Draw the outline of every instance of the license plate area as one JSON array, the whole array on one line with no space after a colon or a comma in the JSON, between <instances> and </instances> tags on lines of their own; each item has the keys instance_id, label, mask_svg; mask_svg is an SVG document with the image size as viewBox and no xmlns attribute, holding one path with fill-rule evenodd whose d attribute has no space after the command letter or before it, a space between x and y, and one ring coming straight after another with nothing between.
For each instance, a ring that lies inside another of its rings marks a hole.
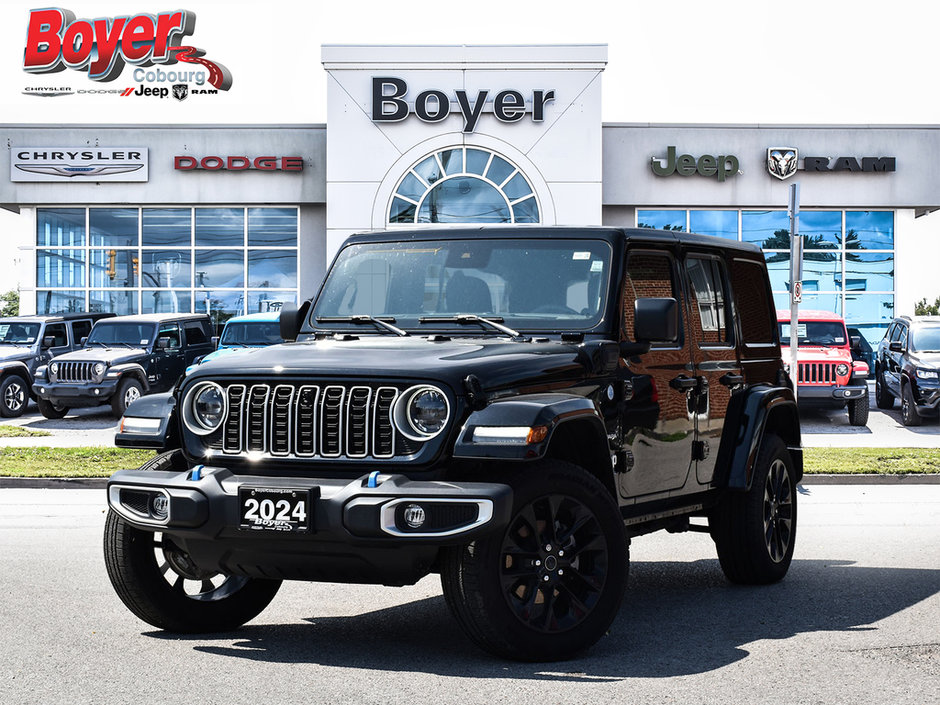
<instances>
[{"instance_id":1,"label":"license plate area","mask_svg":"<svg viewBox=\"0 0 940 705\"><path fill-rule=\"evenodd\" d=\"M249 531L268 531L290 533L305 532L312 529L312 504L313 494L309 489L291 488L272 488L240 487L239 492L239 529Z\"/></svg>"}]
</instances>

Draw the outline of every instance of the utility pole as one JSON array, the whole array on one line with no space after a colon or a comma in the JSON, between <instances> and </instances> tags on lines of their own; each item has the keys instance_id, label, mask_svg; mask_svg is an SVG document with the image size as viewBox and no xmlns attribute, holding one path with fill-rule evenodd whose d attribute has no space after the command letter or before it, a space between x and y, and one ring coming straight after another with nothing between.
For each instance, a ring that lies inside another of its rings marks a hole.
<instances>
[{"instance_id":1,"label":"utility pole","mask_svg":"<svg viewBox=\"0 0 940 705\"><path fill-rule=\"evenodd\" d=\"M797 394L799 373L798 362L798 343L799 339L798 328L799 307L802 297L802 263L803 247L802 239L799 233L799 214L800 192L799 182L790 185L788 209L790 236L790 374L793 385L794 398Z\"/></svg>"}]
</instances>

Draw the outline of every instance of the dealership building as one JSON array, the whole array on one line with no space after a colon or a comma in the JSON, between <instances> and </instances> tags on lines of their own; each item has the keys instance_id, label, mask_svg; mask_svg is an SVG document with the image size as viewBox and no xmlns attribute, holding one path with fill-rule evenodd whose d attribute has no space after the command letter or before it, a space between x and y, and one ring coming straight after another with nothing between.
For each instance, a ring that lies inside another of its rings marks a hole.
<instances>
[{"instance_id":1,"label":"dealership building","mask_svg":"<svg viewBox=\"0 0 940 705\"><path fill-rule=\"evenodd\" d=\"M6 260L15 261L23 313L92 310L119 312L208 311L219 320L236 313L263 311L313 296L331 259L348 235L365 230L438 227L455 224L585 225L642 226L695 232L754 243L765 250L778 307L788 306L789 250L788 196L790 183L800 183L800 231L804 238L803 306L837 311L874 342L894 315L912 312L917 299L940 295L940 217L927 215L940 207L940 128L933 126L849 126L602 123L602 78L608 52L603 45L557 46L324 46L321 55L328 82L327 125L54 125L0 125L0 207L17 214L17 235L5 238Z\"/></svg>"}]
</instances>

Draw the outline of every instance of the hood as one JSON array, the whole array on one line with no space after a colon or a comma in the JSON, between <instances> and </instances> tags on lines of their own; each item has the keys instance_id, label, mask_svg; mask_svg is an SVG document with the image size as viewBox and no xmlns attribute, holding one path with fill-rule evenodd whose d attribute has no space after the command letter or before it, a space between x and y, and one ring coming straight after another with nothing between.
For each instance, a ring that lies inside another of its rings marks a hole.
<instances>
[{"instance_id":1,"label":"hood","mask_svg":"<svg viewBox=\"0 0 940 705\"><path fill-rule=\"evenodd\" d=\"M797 354L798 362L814 362L835 363L844 362L851 365L853 359L849 348L818 346L799 346ZM790 348L787 346L781 346L781 356L784 362L789 362Z\"/></svg>"},{"instance_id":2,"label":"hood","mask_svg":"<svg viewBox=\"0 0 940 705\"><path fill-rule=\"evenodd\" d=\"M17 360L23 360L31 358L35 356L35 352L31 346L9 345L0 345L0 361Z\"/></svg>"},{"instance_id":3,"label":"hood","mask_svg":"<svg viewBox=\"0 0 940 705\"><path fill-rule=\"evenodd\" d=\"M537 342L515 342L500 338L489 339L465 337L442 338L435 340L423 337L364 336L354 340L322 340L280 344L266 347L239 349L206 361L193 371L191 378L272 375L337 378L396 379L423 381L436 380L459 390L465 377L474 373L487 390L535 385L545 392L554 383L568 383L585 378L588 374L584 365L579 362L579 345L549 340Z\"/></svg>"},{"instance_id":4,"label":"hood","mask_svg":"<svg viewBox=\"0 0 940 705\"><path fill-rule=\"evenodd\" d=\"M52 361L59 362L103 362L113 365L128 362L135 362L149 355L150 351L140 348L115 347L111 348L97 346L90 348L84 348L58 356Z\"/></svg>"},{"instance_id":5,"label":"hood","mask_svg":"<svg viewBox=\"0 0 940 705\"><path fill-rule=\"evenodd\" d=\"M914 352L910 354L912 364L940 369L940 352L928 352L922 353Z\"/></svg>"}]
</instances>

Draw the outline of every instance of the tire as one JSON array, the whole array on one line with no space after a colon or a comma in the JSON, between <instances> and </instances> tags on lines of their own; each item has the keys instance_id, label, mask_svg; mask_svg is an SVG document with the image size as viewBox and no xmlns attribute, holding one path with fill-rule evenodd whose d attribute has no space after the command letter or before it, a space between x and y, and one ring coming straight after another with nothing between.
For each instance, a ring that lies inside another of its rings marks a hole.
<instances>
[{"instance_id":1,"label":"tire","mask_svg":"<svg viewBox=\"0 0 940 705\"><path fill-rule=\"evenodd\" d=\"M509 480L514 492L512 517L506 529L464 546L446 549L442 554L441 577L445 600L468 637L480 647L498 656L523 661L554 661L568 658L592 645L607 632L619 609L627 579L629 556L622 519L615 500L598 480L579 467L560 461L546 461L513 475Z\"/></svg>"},{"instance_id":2,"label":"tire","mask_svg":"<svg viewBox=\"0 0 940 705\"><path fill-rule=\"evenodd\" d=\"M921 425L922 417L917 413L916 406L910 383L902 383L901 388L901 419L904 426L912 427Z\"/></svg>"},{"instance_id":3,"label":"tire","mask_svg":"<svg viewBox=\"0 0 940 705\"><path fill-rule=\"evenodd\" d=\"M113 511L109 511L104 529L104 555L106 568L113 587L124 604L140 619L160 629L181 633L207 633L233 630L260 614L275 596L281 584L280 580L259 580L201 570L167 535L134 528ZM141 466L140 471L182 469L187 467L179 450L158 455Z\"/></svg>"},{"instance_id":4,"label":"tire","mask_svg":"<svg viewBox=\"0 0 940 705\"><path fill-rule=\"evenodd\" d=\"M111 406L113 415L118 418L123 416L128 406L134 401L142 396L143 392L143 386L136 378L128 377L121 380L116 392L111 399Z\"/></svg>"},{"instance_id":5,"label":"tire","mask_svg":"<svg viewBox=\"0 0 940 705\"><path fill-rule=\"evenodd\" d=\"M66 416L70 409L69 407L63 407L57 406L50 402L42 399L37 399L37 405L40 412L46 419L60 419Z\"/></svg>"},{"instance_id":6,"label":"tire","mask_svg":"<svg viewBox=\"0 0 940 705\"><path fill-rule=\"evenodd\" d=\"M849 401L847 405L848 409L848 415L850 424L854 426L865 426L868 421L870 409L870 402L867 391L860 399Z\"/></svg>"},{"instance_id":7,"label":"tire","mask_svg":"<svg viewBox=\"0 0 940 705\"><path fill-rule=\"evenodd\" d=\"M893 408L894 404L894 397L888 389L884 381L884 377L883 372L876 370L875 379L875 396L876 404L879 409L888 410Z\"/></svg>"},{"instance_id":8,"label":"tire","mask_svg":"<svg viewBox=\"0 0 940 705\"><path fill-rule=\"evenodd\" d=\"M20 376L16 374L10 374L0 381L0 416L7 418L20 417L25 411L29 401L28 383Z\"/></svg>"},{"instance_id":9,"label":"tire","mask_svg":"<svg viewBox=\"0 0 940 705\"><path fill-rule=\"evenodd\" d=\"M750 489L739 493L728 493L710 517L710 529L717 548L718 558L723 571L731 582L741 584L769 584L781 580L787 572L792 559L796 535L797 517L797 496L793 461L782 439L773 434L767 434L762 439Z\"/></svg>"}]
</instances>

